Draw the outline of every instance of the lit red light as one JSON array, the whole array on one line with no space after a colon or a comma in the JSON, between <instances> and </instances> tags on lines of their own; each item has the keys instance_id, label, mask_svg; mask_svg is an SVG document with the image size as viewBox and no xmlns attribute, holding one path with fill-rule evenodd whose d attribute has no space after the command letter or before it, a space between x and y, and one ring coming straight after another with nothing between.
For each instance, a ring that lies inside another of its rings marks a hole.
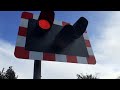
<instances>
[{"instance_id":1,"label":"lit red light","mask_svg":"<svg viewBox=\"0 0 120 90\"><path fill-rule=\"evenodd\" d=\"M42 29L47 30L50 28L50 23L46 20L39 20L39 25Z\"/></svg>"}]
</instances>

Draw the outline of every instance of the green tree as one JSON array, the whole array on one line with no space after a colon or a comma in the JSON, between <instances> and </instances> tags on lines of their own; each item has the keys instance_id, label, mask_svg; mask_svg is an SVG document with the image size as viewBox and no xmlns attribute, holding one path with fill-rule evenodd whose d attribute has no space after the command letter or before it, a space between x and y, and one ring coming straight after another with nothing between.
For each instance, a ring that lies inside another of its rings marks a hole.
<instances>
[{"instance_id":1,"label":"green tree","mask_svg":"<svg viewBox=\"0 0 120 90\"><path fill-rule=\"evenodd\" d=\"M100 79L98 77L91 74L87 75L79 74L77 74L77 79Z\"/></svg>"},{"instance_id":2,"label":"green tree","mask_svg":"<svg viewBox=\"0 0 120 90\"><path fill-rule=\"evenodd\" d=\"M13 71L12 66L11 66L6 70L8 71L4 72L4 67L1 72L0 70L0 79L17 79L18 77L17 75L16 77L14 70Z\"/></svg>"}]
</instances>

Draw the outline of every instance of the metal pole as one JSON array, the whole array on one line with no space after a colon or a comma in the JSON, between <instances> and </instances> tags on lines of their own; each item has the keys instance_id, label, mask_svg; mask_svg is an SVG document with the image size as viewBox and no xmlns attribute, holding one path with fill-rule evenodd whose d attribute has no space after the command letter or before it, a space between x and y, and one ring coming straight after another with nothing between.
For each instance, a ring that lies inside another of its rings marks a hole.
<instances>
[{"instance_id":1,"label":"metal pole","mask_svg":"<svg viewBox=\"0 0 120 90\"><path fill-rule=\"evenodd\" d=\"M41 79L41 60L34 60L34 72L33 79Z\"/></svg>"}]
</instances>

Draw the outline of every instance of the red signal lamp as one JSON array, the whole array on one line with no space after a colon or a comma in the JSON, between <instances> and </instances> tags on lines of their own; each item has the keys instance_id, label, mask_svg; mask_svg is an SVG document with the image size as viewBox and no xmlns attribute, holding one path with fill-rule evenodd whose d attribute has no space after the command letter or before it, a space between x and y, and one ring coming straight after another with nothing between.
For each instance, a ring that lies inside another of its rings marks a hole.
<instances>
[{"instance_id":1,"label":"red signal lamp","mask_svg":"<svg viewBox=\"0 0 120 90\"><path fill-rule=\"evenodd\" d=\"M39 21L39 27L45 30L49 30L51 26L50 27L50 23L46 20L42 19L40 20Z\"/></svg>"},{"instance_id":2,"label":"red signal lamp","mask_svg":"<svg viewBox=\"0 0 120 90\"><path fill-rule=\"evenodd\" d=\"M38 19L38 25L41 31L46 32L50 31L50 30L52 26L54 21L54 17L55 15L54 11L41 11L41 12Z\"/></svg>"}]
</instances>

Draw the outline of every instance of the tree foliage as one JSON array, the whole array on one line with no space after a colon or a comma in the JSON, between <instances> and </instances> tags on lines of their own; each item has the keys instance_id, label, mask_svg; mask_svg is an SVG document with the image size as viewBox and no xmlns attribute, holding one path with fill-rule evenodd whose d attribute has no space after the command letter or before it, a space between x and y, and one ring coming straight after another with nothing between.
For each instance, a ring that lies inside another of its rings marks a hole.
<instances>
[{"instance_id":1,"label":"tree foliage","mask_svg":"<svg viewBox=\"0 0 120 90\"><path fill-rule=\"evenodd\" d=\"M98 77L91 74L87 75L79 74L77 74L77 79L100 79Z\"/></svg>"},{"instance_id":2,"label":"tree foliage","mask_svg":"<svg viewBox=\"0 0 120 90\"><path fill-rule=\"evenodd\" d=\"M17 79L18 77L17 75L16 77L14 70L13 71L12 66L11 66L5 71L7 72L4 72L4 67L1 72L0 70L0 79Z\"/></svg>"}]
</instances>

